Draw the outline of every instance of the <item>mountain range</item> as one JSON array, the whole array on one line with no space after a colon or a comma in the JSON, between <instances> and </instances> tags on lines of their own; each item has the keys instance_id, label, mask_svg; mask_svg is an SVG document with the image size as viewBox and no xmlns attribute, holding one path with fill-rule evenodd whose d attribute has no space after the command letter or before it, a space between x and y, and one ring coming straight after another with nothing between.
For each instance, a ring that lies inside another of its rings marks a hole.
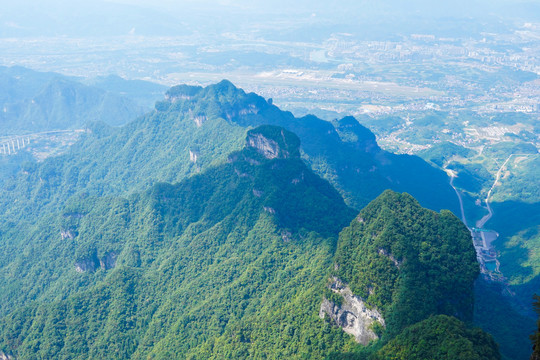
<instances>
[{"instance_id":1,"label":"mountain range","mask_svg":"<svg viewBox=\"0 0 540 360\"><path fill-rule=\"evenodd\" d=\"M0 237L0 351L3 358L24 359L47 358L70 359L107 358L129 359L240 358L419 359L429 358L500 359L493 337L473 327L474 283L479 270L469 231L451 211L458 212L457 200L445 174L415 156L391 154L379 148L374 135L350 116L330 123L311 116L297 118L254 93L247 94L226 80L204 88L183 85L171 88L153 111L119 128L97 122L86 124L87 132L65 154L39 162L27 162L0 187Z\"/></svg>"}]
</instances>

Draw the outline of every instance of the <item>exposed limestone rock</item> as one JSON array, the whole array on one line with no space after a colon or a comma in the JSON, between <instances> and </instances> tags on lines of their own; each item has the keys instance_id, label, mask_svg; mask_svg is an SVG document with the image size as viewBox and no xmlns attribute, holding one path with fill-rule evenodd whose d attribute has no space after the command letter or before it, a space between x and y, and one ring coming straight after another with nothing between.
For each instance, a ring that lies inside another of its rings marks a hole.
<instances>
[{"instance_id":1,"label":"exposed limestone rock","mask_svg":"<svg viewBox=\"0 0 540 360\"><path fill-rule=\"evenodd\" d=\"M257 197L261 197L262 196L264 192L260 190L254 189L253 190L253 195Z\"/></svg>"},{"instance_id":2,"label":"exposed limestone rock","mask_svg":"<svg viewBox=\"0 0 540 360\"><path fill-rule=\"evenodd\" d=\"M60 233L62 240L67 239L74 239L74 238L76 235L74 231L70 229L66 229L66 230L61 229Z\"/></svg>"},{"instance_id":3,"label":"exposed limestone rock","mask_svg":"<svg viewBox=\"0 0 540 360\"><path fill-rule=\"evenodd\" d=\"M246 140L246 147L255 149L261 155L268 159L273 159L300 158L300 140L296 135L280 127L269 125L263 125L248 132Z\"/></svg>"},{"instance_id":4,"label":"exposed limestone rock","mask_svg":"<svg viewBox=\"0 0 540 360\"><path fill-rule=\"evenodd\" d=\"M85 216L85 214L80 212L67 212L69 213L64 213L63 216L65 218L81 218Z\"/></svg>"},{"instance_id":5,"label":"exposed limestone rock","mask_svg":"<svg viewBox=\"0 0 540 360\"><path fill-rule=\"evenodd\" d=\"M384 249L380 248L379 250L378 248L378 253L383 256L388 257L395 265L398 269L399 269L402 262L398 261L394 256Z\"/></svg>"},{"instance_id":6,"label":"exposed limestone rock","mask_svg":"<svg viewBox=\"0 0 540 360\"><path fill-rule=\"evenodd\" d=\"M96 256L92 256L94 257L91 257L80 259L75 262L75 270L80 273L89 272L94 272L99 266L99 261Z\"/></svg>"},{"instance_id":7,"label":"exposed limestone rock","mask_svg":"<svg viewBox=\"0 0 540 360\"><path fill-rule=\"evenodd\" d=\"M265 205L264 210L265 211L271 214L275 214L276 212L277 211L273 208L269 207L267 207Z\"/></svg>"},{"instance_id":8,"label":"exposed limestone rock","mask_svg":"<svg viewBox=\"0 0 540 360\"><path fill-rule=\"evenodd\" d=\"M237 117L240 116L244 116L252 114L258 114L259 110L254 104L250 104L245 108L244 108L236 110L228 111L223 114L225 118L231 121Z\"/></svg>"},{"instance_id":9,"label":"exposed limestone rock","mask_svg":"<svg viewBox=\"0 0 540 360\"><path fill-rule=\"evenodd\" d=\"M75 262L75 270L80 273L89 272L93 272L100 268L104 270L108 270L113 269L116 265L116 261L119 253L113 251L106 254L103 258L99 259L95 254L92 256L80 259Z\"/></svg>"},{"instance_id":10,"label":"exposed limestone rock","mask_svg":"<svg viewBox=\"0 0 540 360\"><path fill-rule=\"evenodd\" d=\"M186 95L182 94L180 95L172 96L168 94L165 94L165 100L169 101L173 103L178 101L179 100L189 100L193 99L193 96Z\"/></svg>"},{"instance_id":11,"label":"exposed limestone rock","mask_svg":"<svg viewBox=\"0 0 540 360\"><path fill-rule=\"evenodd\" d=\"M254 104L248 104L250 105L246 108L242 109L239 111L239 115L243 116L251 114L256 114L260 111L259 110Z\"/></svg>"},{"instance_id":12,"label":"exposed limestone rock","mask_svg":"<svg viewBox=\"0 0 540 360\"><path fill-rule=\"evenodd\" d=\"M357 342L366 345L373 340L377 340L378 336L373 330L373 326L377 323L384 327L386 322L379 311L375 308L370 309L359 296L354 295L349 287L345 285L342 281L334 277L329 288L335 293L340 294L343 298L343 302L341 305L335 304L331 301L324 299L321 305L319 315L323 319L327 315L340 327L347 333L353 335Z\"/></svg>"},{"instance_id":13,"label":"exposed limestone rock","mask_svg":"<svg viewBox=\"0 0 540 360\"><path fill-rule=\"evenodd\" d=\"M247 140L249 146L254 148L262 155L268 159L276 159L279 155L279 147L276 141L269 139L265 137L261 134L250 134Z\"/></svg>"},{"instance_id":14,"label":"exposed limestone rock","mask_svg":"<svg viewBox=\"0 0 540 360\"><path fill-rule=\"evenodd\" d=\"M0 360L16 360L16 358L14 356L8 355L3 352L0 352Z\"/></svg>"},{"instance_id":15,"label":"exposed limestone rock","mask_svg":"<svg viewBox=\"0 0 540 360\"><path fill-rule=\"evenodd\" d=\"M200 116L195 116L193 119L197 127L201 127L204 121L205 122L207 119L207 117L203 115L198 115Z\"/></svg>"},{"instance_id":16,"label":"exposed limestone rock","mask_svg":"<svg viewBox=\"0 0 540 360\"><path fill-rule=\"evenodd\" d=\"M108 252L103 258L99 260L100 264L100 266L103 270L107 270L112 269L116 266L116 262L118 255L116 252Z\"/></svg>"},{"instance_id":17,"label":"exposed limestone rock","mask_svg":"<svg viewBox=\"0 0 540 360\"><path fill-rule=\"evenodd\" d=\"M199 155L199 152L195 150L189 150L190 160L191 162L196 163L198 159Z\"/></svg>"},{"instance_id":18,"label":"exposed limestone rock","mask_svg":"<svg viewBox=\"0 0 540 360\"><path fill-rule=\"evenodd\" d=\"M282 230L281 235L282 240L285 242L290 242L292 237L292 233L290 231Z\"/></svg>"},{"instance_id":19,"label":"exposed limestone rock","mask_svg":"<svg viewBox=\"0 0 540 360\"><path fill-rule=\"evenodd\" d=\"M173 87L166 92L165 96L165 100L174 103L180 100L192 100L199 92L203 90L203 88L199 86L182 85L178 85Z\"/></svg>"}]
</instances>

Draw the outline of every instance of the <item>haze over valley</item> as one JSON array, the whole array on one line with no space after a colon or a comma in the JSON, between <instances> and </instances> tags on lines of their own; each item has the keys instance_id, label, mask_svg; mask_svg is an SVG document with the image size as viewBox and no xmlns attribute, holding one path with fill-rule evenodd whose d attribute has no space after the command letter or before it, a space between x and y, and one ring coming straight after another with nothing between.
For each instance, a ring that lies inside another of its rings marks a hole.
<instances>
[{"instance_id":1,"label":"haze over valley","mask_svg":"<svg viewBox=\"0 0 540 360\"><path fill-rule=\"evenodd\" d=\"M4 4L0 19L0 270L0 359L65 358L169 359L244 358L395 359L451 358L529 360L533 348L529 336L538 329L533 297L540 289L540 3L525 0L463 1L445 5L421 0L404 3L397 1L286 2L101 0L93 2L54 0Z\"/></svg>"}]
</instances>

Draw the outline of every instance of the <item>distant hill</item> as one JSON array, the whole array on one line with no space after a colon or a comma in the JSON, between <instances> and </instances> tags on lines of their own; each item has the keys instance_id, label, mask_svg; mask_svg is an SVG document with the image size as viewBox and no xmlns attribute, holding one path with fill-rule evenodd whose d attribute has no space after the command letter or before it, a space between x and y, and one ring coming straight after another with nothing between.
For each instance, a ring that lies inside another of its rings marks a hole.
<instances>
[{"instance_id":1,"label":"distant hill","mask_svg":"<svg viewBox=\"0 0 540 360\"><path fill-rule=\"evenodd\" d=\"M81 128L90 122L100 121L113 126L122 125L141 115L151 107L156 99L163 96L159 93L160 85L139 81L129 81L114 77L94 80L95 86L84 85L77 79L54 73L43 73L20 67L0 67L0 135L19 135L54 130Z\"/></svg>"},{"instance_id":2,"label":"distant hill","mask_svg":"<svg viewBox=\"0 0 540 360\"><path fill-rule=\"evenodd\" d=\"M116 75L110 75L86 79L81 80L83 83L89 86L93 86L112 93L123 96L135 101L138 105L143 107L146 109L152 109L156 101L162 100L164 95L168 88L167 86L147 81L139 80L128 80Z\"/></svg>"}]
</instances>

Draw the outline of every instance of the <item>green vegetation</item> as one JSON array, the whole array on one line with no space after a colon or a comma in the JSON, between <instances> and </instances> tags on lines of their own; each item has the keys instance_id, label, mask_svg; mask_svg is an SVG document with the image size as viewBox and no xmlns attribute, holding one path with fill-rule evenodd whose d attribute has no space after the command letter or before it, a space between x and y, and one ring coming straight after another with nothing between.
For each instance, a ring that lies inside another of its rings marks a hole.
<instances>
[{"instance_id":1,"label":"green vegetation","mask_svg":"<svg viewBox=\"0 0 540 360\"><path fill-rule=\"evenodd\" d=\"M504 162L509 155L516 154L538 154L538 149L533 144L520 142L501 142L488 147L484 151L484 156L494 159L498 160L500 162Z\"/></svg>"},{"instance_id":2,"label":"green vegetation","mask_svg":"<svg viewBox=\"0 0 540 360\"><path fill-rule=\"evenodd\" d=\"M405 191L416 197L422 205L435 210L446 208L457 213L458 205L445 173L432 167L418 157L386 153L379 149L372 133L352 118L344 119L336 128L329 123L311 116L298 119L291 114L280 110L255 94L247 94L227 81L204 88L174 87L168 94L169 99L156 104L156 110L121 128L112 128L99 123L90 124L88 133L64 155L40 164L31 164L0 189L0 206L7 209L6 218L14 219L44 212L43 206L51 206L57 210L72 196L128 195L136 191L146 190L156 182L177 182L212 166L225 162L228 154L241 148L247 130L254 126L268 124L282 126L296 133L302 141L302 156L314 171L335 186L349 205L359 209L388 188L398 191ZM337 131L355 136L356 141L341 141Z\"/></svg>"},{"instance_id":3,"label":"green vegetation","mask_svg":"<svg viewBox=\"0 0 540 360\"><path fill-rule=\"evenodd\" d=\"M537 190L537 186L540 182L540 155L535 154L528 156L513 156L507 164L506 169L501 178L499 186L495 190L493 196L493 200L498 202L507 201L518 201L531 204L540 202L540 194Z\"/></svg>"},{"instance_id":4,"label":"green vegetation","mask_svg":"<svg viewBox=\"0 0 540 360\"><path fill-rule=\"evenodd\" d=\"M530 338L533 344L533 352L531 356L531 360L536 360L540 359L540 296L539 296L535 294L533 298L534 298L534 300L533 307L539 318L537 321L537 329L534 334L531 335Z\"/></svg>"},{"instance_id":5,"label":"green vegetation","mask_svg":"<svg viewBox=\"0 0 540 360\"><path fill-rule=\"evenodd\" d=\"M473 313L473 283L479 272L474 249L470 240L469 232L459 220L447 210L439 214L423 208L409 194L399 194L387 191L364 208L350 226L341 232L335 259L337 267L335 275L350 285L353 292L381 310L386 320L387 334L392 338L406 327L435 314L444 314L456 316L466 321L471 321Z\"/></svg>"},{"instance_id":6,"label":"green vegetation","mask_svg":"<svg viewBox=\"0 0 540 360\"><path fill-rule=\"evenodd\" d=\"M410 326L435 314L454 315L468 322L472 317L472 282L479 271L467 230L449 211L435 212L423 208L409 195L388 191L369 204L354 221L355 211L346 205L360 206L377 197L383 189L409 190L435 209L456 203L445 174L417 157L388 154L378 147L373 134L351 117L329 123L311 116L297 119L254 94L247 94L225 81L206 88L174 87L153 112L119 129L99 123L90 124L88 133L64 155L39 163L25 162L16 176L6 178L0 190L0 206L7 211L0 214L0 350L21 359L47 358L72 359L103 358L323 358L329 356L370 356ZM330 275L338 275L372 306L380 307L387 321L383 341L365 349L339 328L317 317ZM275 125L285 125L296 134Z\"/></svg>"},{"instance_id":7,"label":"green vegetation","mask_svg":"<svg viewBox=\"0 0 540 360\"><path fill-rule=\"evenodd\" d=\"M424 159L442 168L451 158L455 157L468 158L473 156L477 153L475 151L455 144L450 142L441 142L435 144L428 149L419 152L418 155Z\"/></svg>"},{"instance_id":8,"label":"green vegetation","mask_svg":"<svg viewBox=\"0 0 540 360\"><path fill-rule=\"evenodd\" d=\"M464 323L455 318L444 315L436 315L409 327L383 347L374 358L383 360L407 360L442 359L452 360L457 359L469 360L500 359L495 342L491 336L479 329L467 329Z\"/></svg>"},{"instance_id":9,"label":"green vegetation","mask_svg":"<svg viewBox=\"0 0 540 360\"><path fill-rule=\"evenodd\" d=\"M337 235L354 215L331 185L311 172L298 157L268 160L249 147L230 156L230 162L210 169L175 185L157 184L148 191L125 199L105 198L72 200L45 232L36 233L29 244L34 250L43 245L43 251L32 250L13 259L12 264L24 260L24 268L14 268L5 274L14 274L26 287L24 293L34 294L35 303L20 304L1 320L0 349L21 359L56 357L61 358L115 357L130 358L152 357L156 358L261 357L269 356L299 358L308 356L318 358L330 351L338 351L352 346L352 340L344 333L319 320L317 314ZM293 134L284 132L287 145L292 154L298 140ZM111 253L118 257L114 266L103 264ZM13 307L14 297L8 296L4 303L5 309ZM253 131L269 135L269 127ZM64 238L58 233L69 231L71 235ZM76 266L85 271L75 272Z\"/></svg>"},{"instance_id":10,"label":"green vegetation","mask_svg":"<svg viewBox=\"0 0 540 360\"><path fill-rule=\"evenodd\" d=\"M470 163L451 162L447 168L457 172L457 177L454 182L455 186L466 191L474 196L483 197L494 181L494 177L481 163L469 162Z\"/></svg>"},{"instance_id":11,"label":"green vegetation","mask_svg":"<svg viewBox=\"0 0 540 360\"><path fill-rule=\"evenodd\" d=\"M499 345L501 355L503 359L513 360L514 359L528 359L530 355L530 343L527 338L532 331L535 322L530 318L525 306L517 309L515 305L516 299L509 295L503 284L490 282L480 278L475 282L475 303L474 324L480 327L485 331L491 334Z\"/></svg>"}]
</instances>

